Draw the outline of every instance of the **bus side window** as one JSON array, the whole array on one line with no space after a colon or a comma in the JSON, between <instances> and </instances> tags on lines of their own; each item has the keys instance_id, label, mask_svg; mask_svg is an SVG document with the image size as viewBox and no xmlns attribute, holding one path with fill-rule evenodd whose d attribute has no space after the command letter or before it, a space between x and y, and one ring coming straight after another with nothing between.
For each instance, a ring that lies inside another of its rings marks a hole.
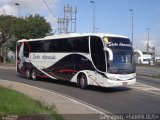
<instances>
[{"instance_id":1,"label":"bus side window","mask_svg":"<svg viewBox=\"0 0 160 120\"><path fill-rule=\"evenodd\" d=\"M29 56L29 49L26 43L24 43L24 57L28 58Z\"/></svg>"},{"instance_id":2,"label":"bus side window","mask_svg":"<svg viewBox=\"0 0 160 120\"><path fill-rule=\"evenodd\" d=\"M69 39L63 39L62 42L63 40L62 45L62 51L65 52L73 52L73 45L71 40Z\"/></svg>"},{"instance_id":3,"label":"bus side window","mask_svg":"<svg viewBox=\"0 0 160 120\"><path fill-rule=\"evenodd\" d=\"M89 41L88 37L81 37L83 38L76 37L78 38L73 38L74 40L73 44L74 48L75 53L76 52L89 53Z\"/></svg>"},{"instance_id":4,"label":"bus side window","mask_svg":"<svg viewBox=\"0 0 160 120\"><path fill-rule=\"evenodd\" d=\"M62 44L61 40L57 39L53 39L55 40L50 40L50 50L48 51L53 52L62 52Z\"/></svg>"}]
</instances>

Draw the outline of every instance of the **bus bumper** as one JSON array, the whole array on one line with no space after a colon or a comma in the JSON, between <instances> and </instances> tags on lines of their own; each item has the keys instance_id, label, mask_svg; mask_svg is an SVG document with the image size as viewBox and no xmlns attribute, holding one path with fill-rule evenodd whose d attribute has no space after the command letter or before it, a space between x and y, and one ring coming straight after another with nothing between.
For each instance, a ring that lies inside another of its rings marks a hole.
<instances>
[{"instance_id":1,"label":"bus bumper","mask_svg":"<svg viewBox=\"0 0 160 120\"><path fill-rule=\"evenodd\" d=\"M113 87L126 86L130 86L135 85L136 81L136 78L131 80L115 81L113 80L108 80L108 82L105 87Z\"/></svg>"}]
</instances>

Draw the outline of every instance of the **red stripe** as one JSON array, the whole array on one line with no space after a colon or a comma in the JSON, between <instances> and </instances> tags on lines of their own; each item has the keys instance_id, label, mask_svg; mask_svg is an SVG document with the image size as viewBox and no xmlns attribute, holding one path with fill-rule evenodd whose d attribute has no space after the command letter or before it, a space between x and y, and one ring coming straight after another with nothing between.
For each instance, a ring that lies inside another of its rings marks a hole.
<instances>
[{"instance_id":1,"label":"red stripe","mask_svg":"<svg viewBox=\"0 0 160 120\"><path fill-rule=\"evenodd\" d=\"M64 70L60 70L56 71L62 73L64 72L69 73L75 73L79 71L67 69L62 69Z\"/></svg>"},{"instance_id":2,"label":"red stripe","mask_svg":"<svg viewBox=\"0 0 160 120\"><path fill-rule=\"evenodd\" d=\"M87 76L99 86L102 87L96 82L97 81L92 78L91 77L92 75Z\"/></svg>"},{"instance_id":3,"label":"red stripe","mask_svg":"<svg viewBox=\"0 0 160 120\"><path fill-rule=\"evenodd\" d=\"M44 78L50 78L46 75L36 75L37 77Z\"/></svg>"}]
</instances>

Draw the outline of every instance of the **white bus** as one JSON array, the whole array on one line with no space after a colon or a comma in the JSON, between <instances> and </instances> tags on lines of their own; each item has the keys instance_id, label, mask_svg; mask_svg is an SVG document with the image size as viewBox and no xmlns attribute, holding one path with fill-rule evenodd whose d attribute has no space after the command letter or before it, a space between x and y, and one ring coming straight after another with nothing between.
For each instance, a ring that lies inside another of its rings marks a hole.
<instances>
[{"instance_id":1,"label":"white bus","mask_svg":"<svg viewBox=\"0 0 160 120\"><path fill-rule=\"evenodd\" d=\"M26 78L35 80L39 77L48 77L53 79L62 80L78 83L76 84L82 88L86 88L89 84L90 85L105 87L114 87L123 86L134 85L136 81L135 64L134 54L132 46L130 41L127 37L118 35L97 33L95 34L84 33L82 34L75 34L61 35L49 36L44 38L38 39L31 39L27 40L25 39L17 41L17 50L16 54L17 54L16 60L17 72L24 74Z\"/></svg>"}]
</instances>

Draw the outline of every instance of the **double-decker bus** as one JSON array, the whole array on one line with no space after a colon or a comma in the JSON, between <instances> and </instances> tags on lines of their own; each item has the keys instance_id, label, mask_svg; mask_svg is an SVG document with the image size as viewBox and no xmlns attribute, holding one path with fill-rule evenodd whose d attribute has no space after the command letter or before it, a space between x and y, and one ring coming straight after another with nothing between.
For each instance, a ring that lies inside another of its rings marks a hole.
<instances>
[{"instance_id":1,"label":"double-decker bus","mask_svg":"<svg viewBox=\"0 0 160 120\"><path fill-rule=\"evenodd\" d=\"M83 33L81 34L72 34L60 35L48 36L44 38L38 39L30 39L28 40L24 39L17 42L16 60L16 64L17 72L25 75L26 78L35 80L40 77L47 77L58 80L65 80L77 83L81 88L85 88L89 85L99 86L104 87L110 87L127 86L134 85L136 81L135 65L134 52L130 41L128 37L123 36L119 35L98 33Z\"/></svg>"}]
</instances>

